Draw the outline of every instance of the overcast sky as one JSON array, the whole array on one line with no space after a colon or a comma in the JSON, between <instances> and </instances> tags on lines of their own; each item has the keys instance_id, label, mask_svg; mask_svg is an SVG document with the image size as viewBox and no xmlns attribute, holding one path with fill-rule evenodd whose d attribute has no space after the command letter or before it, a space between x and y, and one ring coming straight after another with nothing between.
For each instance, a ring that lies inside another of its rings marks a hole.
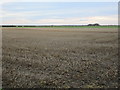
<instances>
[{"instance_id":1,"label":"overcast sky","mask_svg":"<svg viewBox=\"0 0 120 90\"><path fill-rule=\"evenodd\" d=\"M8 2L10 3L6 3L2 4L2 9L1 11L2 15L0 18L2 18L2 24L51 24L49 25L56 24L76 24L84 25L86 24L93 23L106 24L108 25L113 24L118 24L118 4L117 2Z\"/></svg>"}]
</instances>

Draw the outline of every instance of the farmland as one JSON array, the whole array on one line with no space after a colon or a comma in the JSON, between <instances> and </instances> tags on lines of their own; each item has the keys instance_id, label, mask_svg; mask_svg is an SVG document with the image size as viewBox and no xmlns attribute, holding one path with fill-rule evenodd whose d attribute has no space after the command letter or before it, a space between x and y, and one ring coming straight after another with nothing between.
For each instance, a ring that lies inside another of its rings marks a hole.
<instances>
[{"instance_id":1,"label":"farmland","mask_svg":"<svg viewBox=\"0 0 120 90\"><path fill-rule=\"evenodd\" d=\"M113 27L114 28L99 28L92 28L94 27L88 28L78 28L70 27L72 28L58 27L53 28L51 27L37 28L31 27L23 28L9 27L5 27L3 28L2 29L2 40L3 38L2 47L2 70L3 88L58 88L71 88L69 87L78 88L80 87L85 88L114 88L118 86L117 78L118 51L118 32L117 28Z\"/></svg>"}]
</instances>

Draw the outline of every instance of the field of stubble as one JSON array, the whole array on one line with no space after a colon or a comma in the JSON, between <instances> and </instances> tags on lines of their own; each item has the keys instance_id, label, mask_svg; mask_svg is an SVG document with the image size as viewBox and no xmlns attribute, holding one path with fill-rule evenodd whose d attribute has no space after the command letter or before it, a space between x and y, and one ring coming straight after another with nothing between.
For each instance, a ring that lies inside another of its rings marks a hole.
<instances>
[{"instance_id":1,"label":"field of stubble","mask_svg":"<svg viewBox=\"0 0 120 90\"><path fill-rule=\"evenodd\" d=\"M2 53L3 57L2 62L2 67L3 71L2 75L3 81L3 88L56 88L54 87L61 88L71 88L69 87L78 88L80 87L85 88L94 88L111 87L109 88L117 87L118 83L117 82L117 75L118 53L118 37L117 28L3 28L2 31L3 40Z\"/></svg>"}]
</instances>

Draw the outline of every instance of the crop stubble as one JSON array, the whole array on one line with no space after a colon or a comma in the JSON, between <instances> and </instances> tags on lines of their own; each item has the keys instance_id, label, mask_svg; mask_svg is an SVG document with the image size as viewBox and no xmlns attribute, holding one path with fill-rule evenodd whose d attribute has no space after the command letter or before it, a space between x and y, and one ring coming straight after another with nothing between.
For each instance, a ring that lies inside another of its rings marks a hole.
<instances>
[{"instance_id":1,"label":"crop stubble","mask_svg":"<svg viewBox=\"0 0 120 90\"><path fill-rule=\"evenodd\" d=\"M2 30L3 39L2 66L3 76L2 74L3 82L3 87L16 88L20 87L27 88L34 87L38 88L43 87L60 87L67 88L72 87L76 88L80 87L89 88L89 87L93 88L104 87L108 87L112 88L118 86L117 77L118 52L118 33L117 28L3 28Z\"/></svg>"}]
</instances>

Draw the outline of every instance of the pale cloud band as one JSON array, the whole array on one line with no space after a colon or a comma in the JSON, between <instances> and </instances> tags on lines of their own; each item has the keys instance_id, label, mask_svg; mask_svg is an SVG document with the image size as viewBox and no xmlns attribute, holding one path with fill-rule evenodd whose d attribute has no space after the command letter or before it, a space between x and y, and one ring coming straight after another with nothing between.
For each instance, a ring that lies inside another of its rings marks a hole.
<instances>
[{"instance_id":1,"label":"pale cloud band","mask_svg":"<svg viewBox=\"0 0 120 90\"><path fill-rule=\"evenodd\" d=\"M41 24L39 25L44 24L56 25L60 24L60 25L64 24L69 25L67 24L72 25L73 24L74 25L75 24L80 25L78 24L83 25L85 25L91 23L100 23L102 25L117 25L118 23L118 17L117 19L118 15L114 15L112 16L103 16L89 17L75 18L71 18L57 19L42 19L34 21L23 18L21 19L15 19L10 21L10 20L3 21L3 24L34 24L38 25Z\"/></svg>"},{"instance_id":2,"label":"pale cloud band","mask_svg":"<svg viewBox=\"0 0 120 90\"><path fill-rule=\"evenodd\" d=\"M1 3L16 2L119 2L119 0L1 0Z\"/></svg>"}]
</instances>

